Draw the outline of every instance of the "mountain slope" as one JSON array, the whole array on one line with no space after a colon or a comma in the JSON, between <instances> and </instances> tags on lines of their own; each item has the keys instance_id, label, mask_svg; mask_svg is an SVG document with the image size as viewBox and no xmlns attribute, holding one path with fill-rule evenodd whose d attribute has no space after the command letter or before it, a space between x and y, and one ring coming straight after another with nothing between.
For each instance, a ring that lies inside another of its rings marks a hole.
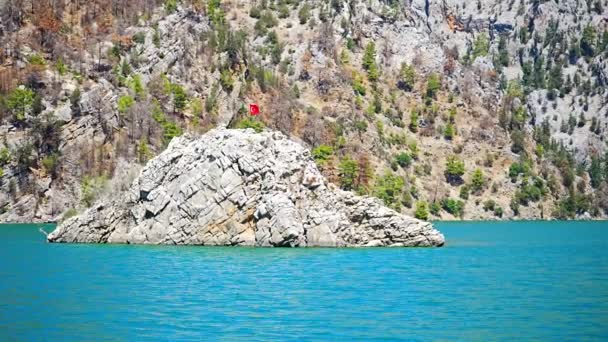
<instances>
[{"instance_id":1,"label":"mountain slope","mask_svg":"<svg viewBox=\"0 0 608 342\"><path fill-rule=\"evenodd\" d=\"M387 205L422 218L464 219L605 217L608 206L608 158L605 138L608 122L607 61L608 45L607 20L602 1L519 2L487 1L465 4L455 1L182 1L124 1L102 6L100 2L54 2L54 7L39 4L8 2L2 8L0 67L1 115L1 221L55 220L75 213L117 189L126 188L146 160L162 151L172 138L186 131L197 135L216 126L270 128L280 130L309 145L324 175L344 189L380 197ZM263 114L254 120L247 117L248 103L259 103Z\"/></svg>"}]
</instances>

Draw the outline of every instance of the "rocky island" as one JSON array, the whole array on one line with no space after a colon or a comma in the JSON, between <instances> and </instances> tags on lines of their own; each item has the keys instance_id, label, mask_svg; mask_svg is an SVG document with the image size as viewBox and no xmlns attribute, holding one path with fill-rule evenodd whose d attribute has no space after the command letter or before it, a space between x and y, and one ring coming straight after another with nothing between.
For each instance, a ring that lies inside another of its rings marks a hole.
<instances>
[{"instance_id":1,"label":"rocky island","mask_svg":"<svg viewBox=\"0 0 608 342\"><path fill-rule=\"evenodd\" d=\"M187 135L173 140L166 150L147 164L127 192L115 195L112 201L95 205L81 215L67 220L47 237L50 242L109 243L143 244L271 246L302 247L308 246L337 247L366 246L443 246L445 237L429 223L405 216L385 207L379 199L358 196L336 188L322 176L308 150L281 133L268 131L257 133L251 129L241 130L215 129L196 139Z\"/></svg>"}]
</instances>

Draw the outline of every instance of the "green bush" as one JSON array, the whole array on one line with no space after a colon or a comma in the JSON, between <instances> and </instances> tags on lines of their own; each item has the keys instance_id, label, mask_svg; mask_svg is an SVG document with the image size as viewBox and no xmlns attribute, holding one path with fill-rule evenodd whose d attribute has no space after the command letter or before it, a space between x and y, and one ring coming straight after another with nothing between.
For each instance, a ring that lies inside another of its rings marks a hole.
<instances>
[{"instance_id":1,"label":"green bush","mask_svg":"<svg viewBox=\"0 0 608 342\"><path fill-rule=\"evenodd\" d=\"M173 84L171 85L171 89L173 96L173 102L175 111L176 111L180 112L184 110L187 104L188 100L187 94L186 93L183 87L177 84Z\"/></svg>"},{"instance_id":2,"label":"green bush","mask_svg":"<svg viewBox=\"0 0 608 342\"><path fill-rule=\"evenodd\" d=\"M132 96L127 95L123 95L125 96L121 96L118 100L118 111L123 114L127 112L135 103L135 101Z\"/></svg>"},{"instance_id":3,"label":"green bush","mask_svg":"<svg viewBox=\"0 0 608 342\"><path fill-rule=\"evenodd\" d=\"M354 92L359 95L364 96L366 95L366 88L363 83L362 79L356 73L353 77L352 83L352 87Z\"/></svg>"},{"instance_id":4,"label":"green bush","mask_svg":"<svg viewBox=\"0 0 608 342\"><path fill-rule=\"evenodd\" d=\"M490 199L490 200L485 201L484 204L483 209L484 207L484 211L494 211L496 207L496 205L495 201Z\"/></svg>"},{"instance_id":5,"label":"green bush","mask_svg":"<svg viewBox=\"0 0 608 342\"><path fill-rule=\"evenodd\" d=\"M442 206L445 211L453 215L458 217L462 217L464 214L464 202L462 201L449 198L445 198L447 199L442 200Z\"/></svg>"},{"instance_id":6,"label":"green bush","mask_svg":"<svg viewBox=\"0 0 608 342\"><path fill-rule=\"evenodd\" d=\"M178 0L165 0L164 4L164 8L167 14L170 14L176 11L178 2Z\"/></svg>"},{"instance_id":7,"label":"green bush","mask_svg":"<svg viewBox=\"0 0 608 342\"><path fill-rule=\"evenodd\" d=\"M339 171L340 185L342 189L347 190L354 190L356 178L359 172L358 168L358 164L353 159L346 155L340 162L339 167L338 166Z\"/></svg>"},{"instance_id":8,"label":"green bush","mask_svg":"<svg viewBox=\"0 0 608 342\"><path fill-rule=\"evenodd\" d=\"M234 81L232 77L232 75L229 69L226 69L221 72L220 77L220 83L222 87L225 91L229 93L232 92L234 85Z\"/></svg>"},{"instance_id":9,"label":"green bush","mask_svg":"<svg viewBox=\"0 0 608 342\"><path fill-rule=\"evenodd\" d=\"M400 209L400 198L402 197L402 193L404 184L404 180L401 176L396 175L389 171L388 171L382 176L377 178L374 188L374 195L379 198L383 201L385 205L393 208L397 210Z\"/></svg>"},{"instance_id":10,"label":"green bush","mask_svg":"<svg viewBox=\"0 0 608 342\"><path fill-rule=\"evenodd\" d=\"M398 82L398 87L403 90L408 91L412 91L415 85L416 75L414 67L408 64L402 62L400 73L400 78Z\"/></svg>"},{"instance_id":11,"label":"green bush","mask_svg":"<svg viewBox=\"0 0 608 342\"><path fill-rule=\"evenodd\" d=\"M450 122L445 126L444 130L443 135L444 133L444 138L447 140L452 140L455 135L455 130L454 125Z\"/></svg>"},{"instance_id":12,"label":"green bush","mask_svg":"<svg viewBox=\"0 0 608 342\"><path fill-rule=\"evenodd\" d=\"M415 217L418 219L427 221L429 217L428 203L424 201L418 201L416 204Z\"/></svg>"},{"instance_id":13,"label":"green bush","mask_svg":"<svg viewBox=\"0 0 608 342\"><path fill-rule=\"evenodd\" d=\"M464 200L468 200L469 198L470 191L470 187L467 185L465 185L460 188L459 197Z\"/></svg>"},{"instance_id":14,"label":"green bush","mask_svg":"<svg viewBox=\"0 0 608 342\"><path fill-rule=\"evenodd\" d=\"M302 25L306 24L310 18L311 14L311 7L308 3L304 3L298 13L299 20Z\"/></svg>"},{"instance_id":15,"label":"green bush","mask_svg":"<svg viewBox=\"0 0 608 342\"><path fill-rule=\"evenodd\" d=\"M518 162L512 163L509 169L509 176L513 181L520 175L529 176L531 173L531 168L528 162L525 162L521 161L523 162Z\"/></svg>"},{"instance_id":16,"label":"green bush","mask_svg":"<svg viewBox=\"0 0 608 342\"><path fill-rule=\"evenodd\" d=\"M439 203L434 201L430 206L430 211L433 215L438 216L440 212L441 208L441 207Z\"/></svg>"},{"instance_id":17,"label":"green bush","mask_svg":"<svg viewBox=\"0 0 608 342\"><path fill-rule=\"evenodd\" d=\"M46 62L43 57L37 54L33 54L29 56L28 60L29 64L33 65L42 66L46 65Z\"/></svg>"},{"instance_id":18,"label":"green bush","mask_svg":"<svg viewBox=\"0 0 608 342\"><path fill-rule=\"evenodd\" d=\"M473 52L473 57L474 59L481 56L485 56L488 54L490 45L488 37L486 33L485 32L480 34L479 34L477 38L474 43Z\"/></svg>"},{"instance_id":19,"label":"green bush","mask_svg":"<svg viewBox=\"0 0 608 342\"><path fill-rule=\"evenodd\" d=\"M316 162L319 165L323 165L330 159L334 152L334 150L331 146L325 145L320 145L312 150L312 154L313 158Z\"/></svg>"},{"instance_id":20,"label":"green bush","mask_svg":"<svg viewBox=\"0 0 608 342\"><path fill-rule=\"evenodd\" d=\"M412 158L409 154L405 152L401 152L401 153L395 156L395 160L399 166L403 167L401 168L406 168L410 166L412 162Z\"/></svg>"},{"instance_id":21,"label":"green bush","mask_svg":"<svg viewBox=\"0 0 608 342\"><path fill-rule=\"evenodd\" d=\"M1 149L0 150L0 166L3 166L9 163L11 160L10 152L8 148L4 147Z\"/></svg>"},{"instance_id":22,"label":"green bush","mask_svg":"<svg viewBox=\"0 0 608 342\"><path fill-rule=\"evenodd\" d=\"M486 182L485 178L481 169L477 168L474 172L472 177L471 184L471 188L473 192L478 193L480 192L485 188Z\"/></svg>"},{"instance_id":23,"label":"green bush","mask_svg":"<svg viewBox=\"0 0 608 342\"><path fill-rule=\"evenodd\" d=\"M410 131L414 133L418 132L418 127L419 127L418 123L419 117L418 112L415 110L413 110L410 115L410 122L409 127Z\"/></svg>"},{"instance_id":24,"label":"green bush","mask_svg":"<svg viewBox=\"0 0 608 342\"><path fill-rule=\"evenodd\" d=\"M6 100L6 106L12 113L16 122L21 123L25 121L25 115L31 110L31 106L33 105L35 93L31 90L23 87L19 87L14 89L8 96Z\"/></svg>"},{"instance_id":25,"label":"green bush","mask_svg":"<svg viewBox=\"0 0 608 342\"><path fill-rule=\"evenodd\" d=\"M455 156L450 156L446 162L446 169L444 173L446 178L447 182L453 185L462 183L462 177L465 173L465 169L464 162Z\"/></svg>"},{"instance_id":26,"label":"green bush","mask_svg":"<svg viewBox=\"0 0 608 342\"><path fill-rule=\"evenodd\" d=\"M134 34L132 38L135 43L140 44L145 44L146 36L144 32L139 32L135 34Z\"/></svg>"},{"instance_id":27,"label":"green bush","mask_svg":"<svg viewBox=\"0 0 608 342\"><path fill-rule=\"evenodd\" d=\"M431 98L435 98L436 94L440 90L441 86L441 82L439 76L435 73L431 73L428 78L427 80L426 93L427 97Z\"/></svg>"},{"instance_id":28,"label":"green bush","mask_svg":"<svg viewBox=\"0 0 608 342\"><path fill-rule=\"evenodd\" d=\"M249 118L244 118L239 121L236 125L237 130L238 129L245 129L249 128L253 129L256 133L260 133L264 130L265 126L261 121L255 119Z\"/></svg>"},{"instance_id":29,"label":"green bush","mask_svg":"<svg viewBox=\"0 0 608 342\"><path fill-rule=\"evenodd\" d=\"M262 14L261 8L257 6L252 6L250 10L249 15L252 18L259 19L261 16L261 12Z\"/></svg>"}]
</instances>

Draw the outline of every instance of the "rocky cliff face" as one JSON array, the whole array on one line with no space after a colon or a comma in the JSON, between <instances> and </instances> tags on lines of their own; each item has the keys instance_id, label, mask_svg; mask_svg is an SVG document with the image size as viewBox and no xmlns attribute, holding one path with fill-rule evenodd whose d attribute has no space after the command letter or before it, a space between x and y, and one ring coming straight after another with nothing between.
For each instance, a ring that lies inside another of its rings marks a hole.
<instances>
[{"instance_id":1,"label":"rocky cliff face","mask_svg":"<svg viewBox=\"0 0 608 342\"><path fill-rule=\"evenodd\" d=\"M471 3L453 0L247 1L151 1L107 0L108 6L56 0L51 12L29 0L0 4L0 222L56 221L82 211L116 188L127 188L140 165L163 150L172 138L186 132L195 136L217 127L266 126L300 140L314 151L321 173L331 182L346 189L378 197L395 210L435 219L481 219L604 218L608 215L608 62L608 19L605 13L606 1L479 1ZM259 103L263 114L252 122L246 116L248 103Z\"/></svg>"},{"instance_id":2,"label":"rocky cliff face","mask_svg":"<svg viewBox=\"0 0 608 342\"><path fill-rule=\"evenodd\" d=\"M167 150L149 162L127 192L115 196L112 201L96 205L80 216L69 219L47 237L50 242L60 242L214 245L279 246L301 247L308 246L336 247L341 246L442 246L445 238L428 223L405 216L383 206L379 200L368 197L361 197L335 188L324 179L307 150L280 133L268 132L257 134L252 130L235 130L215 129L199 138L183 137L173 140Z\"/></svg>"}]
</instances>

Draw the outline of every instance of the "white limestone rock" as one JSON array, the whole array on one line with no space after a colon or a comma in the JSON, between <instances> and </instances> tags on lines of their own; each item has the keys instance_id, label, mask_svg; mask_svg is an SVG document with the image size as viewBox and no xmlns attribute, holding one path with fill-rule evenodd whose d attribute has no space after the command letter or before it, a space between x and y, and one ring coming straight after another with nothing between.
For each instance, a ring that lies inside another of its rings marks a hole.
<instances>
[{"instance_id":1,"label":"white limestone rock","mask_svg":"<svg viewBox=\"0 0 608 342\"><path fill-rule=\"evenodd\" d=\"M410 218L383 206L378 199L356 196L352 193L330 188L314 163L309 151L280 133L272 132L256 133L252 130L238 130L216 129L199 138L185 137L174 139L167 150L149 162L128 191L116 195L113 200L93 207L79 216L67 220L47 237L50 242L60 242L214 245L277 246L301 247L310 246L332 247L353 246L440 246L444 244L444 236L429 223Z\"/></svg>"}]
</instances>

